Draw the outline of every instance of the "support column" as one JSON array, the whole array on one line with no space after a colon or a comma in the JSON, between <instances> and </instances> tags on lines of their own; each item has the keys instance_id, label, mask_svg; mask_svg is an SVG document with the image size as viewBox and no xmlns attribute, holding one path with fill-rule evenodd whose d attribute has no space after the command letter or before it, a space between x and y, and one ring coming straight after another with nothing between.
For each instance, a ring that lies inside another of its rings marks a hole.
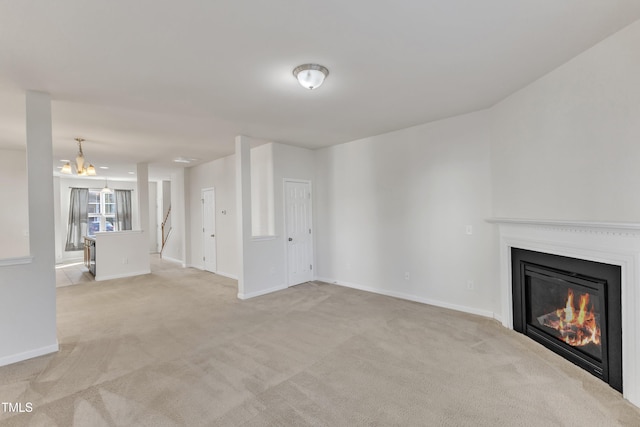
<instances>
[{"instance_id":1,"label":"support column","mask_svg":"<svg viewBox=\"0 0 640 427\"><path fill-rule=\"evenodd\" d=\"M250 143L248 138L243 136L236 136L235 141L236 183L236 201L237 223L238 253L238 298L244 299L246 294L245 285L245 259L247 256L248 245L251 237L251 178L250 155Z\"/></svg>"},{"instance_id":2,"label":"support column","mask_svg":"<svg viewBox=\"0 0 640 427\"><path fill-rule=\"evenodd\" d=\"M148 169L148 163L139 163L136 165L137 185L138 211L140 228L146 236L147 240L153 231L149 229L149 192Z\"/></svg>"},{"instance_id":3,"label":"support column","mask_svg":"<svg viewBox=\"0 0 640 427\"><path fill-rule=\"evenodd\" d=\"M55 289L55 252L53 183L51 103L49 94L40 92L28 91L26 95L26 119L28 192L30 239L30 253L37 261L51 267L51 272L53 279L53 285Z\"/></svg>"},{"instance_id":4,"label":"support column","mask_svg":"<svg viewBox=\"0 0 640 427\"><path fill-rule=\"evenodd\" d=\"M58 347L56 331L55 245L54 224L54 205L51 106L50 96L46 93L29 91L26 95L27 175L28 185L29 226L30 256L0 265L0 359L0 366L57 351Z\"/></svg>"},{"instance_id":5,"label":"support column","mask_svg":"<svg viewBox=\"0 0 640 427\"><path fill-rule=\"evenodd\" d=\"M139 220L140 228L142 232L141 238L143 239L144 243L140 249L145 251L144 253L145 257L143 262L145 266L146 270L150 271L150 267L149 246L150 236L153 231L149 229L149 192L148 169L148 163L138 163L136 166L137 189Z\"/></svg>"}]
</instances>

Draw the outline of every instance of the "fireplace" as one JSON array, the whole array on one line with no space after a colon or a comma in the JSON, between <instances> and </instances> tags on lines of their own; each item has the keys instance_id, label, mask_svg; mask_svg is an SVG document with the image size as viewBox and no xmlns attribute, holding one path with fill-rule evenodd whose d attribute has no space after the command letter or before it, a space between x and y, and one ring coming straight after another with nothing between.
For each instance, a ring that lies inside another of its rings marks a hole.
<instances>
[{"instance_id":1,"label":"fireplace","mask_svg":"<svg viewBox=\"0 0 640 427\"><path fill-rule=\"evenodd\" d=\"M606 382L615 389L622 393L621 270L619 266L569 257L527 250L513 247L511 251L512 273L513 328L586 370Z\"/></svg>"}]
</instances>

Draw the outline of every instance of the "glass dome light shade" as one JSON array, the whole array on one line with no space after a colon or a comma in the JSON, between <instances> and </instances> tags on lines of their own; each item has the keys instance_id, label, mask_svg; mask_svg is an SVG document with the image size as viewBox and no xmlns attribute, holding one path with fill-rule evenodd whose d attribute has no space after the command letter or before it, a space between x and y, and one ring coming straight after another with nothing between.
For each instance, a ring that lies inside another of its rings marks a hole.
<instances>
[{"instance_id":1,"label":"glass dome light shade","mask_svg":"<svg viewBox=\"0 0 640 427\"><path fill-rule=\"evenodd\" d=\"M321 86L329 72L326 67L316 64L304 64L295 68L293 72L294 75L302 86L308 89L314 89Z\"/></svg>"},{"instance_id":2,"label":"glass dome light shade","mask_svg":"<svg viewBox=\"0 0 640 427\"><path fill-rule=\"evenodd\" d=\"M61 172L61 173L66 174L71 174L72 172L71 166L69 162L68 162L62 167Z\"/></svg>"}]
</instances>

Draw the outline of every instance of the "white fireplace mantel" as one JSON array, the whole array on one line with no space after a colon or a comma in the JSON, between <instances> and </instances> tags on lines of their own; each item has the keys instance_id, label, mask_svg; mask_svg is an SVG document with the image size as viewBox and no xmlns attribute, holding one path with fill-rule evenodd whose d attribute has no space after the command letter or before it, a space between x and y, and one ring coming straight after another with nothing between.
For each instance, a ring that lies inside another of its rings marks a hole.
<instances>
[{"instance_id":1,"label":"white fireplace mantel","mask_svg":"<svg viewBox=\"0 0 640 427\"><path fill-rule=\"evenodd\" d=\"M636 406L640 407L640 245L640 223L600 222L498 218L491 218L486 221L499 226L500 264L500 285L502 316L501 321L505 327L513 329L513 317L511 271L511 247L519 248L621 266L623 373L623 396Z\"/></svg>"}]
</instances>

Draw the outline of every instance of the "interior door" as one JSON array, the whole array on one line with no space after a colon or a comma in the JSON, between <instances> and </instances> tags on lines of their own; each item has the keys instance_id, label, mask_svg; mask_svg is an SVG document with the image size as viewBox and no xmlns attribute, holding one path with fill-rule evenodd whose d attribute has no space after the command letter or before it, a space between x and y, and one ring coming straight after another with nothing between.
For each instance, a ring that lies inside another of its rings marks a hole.
<instances>
[{"instance_id":1,"label":"interior door","mask_svg":"<svg viewBox=\"0 0 640 427\"><path fill-rule=\"evenodd\" d=\"M216 259L216 244L215 207L215 192L213 188L202 190L202 211L203 225L202 229L203 233L203 266L205 271L216 272L217 270Z\"/></svg>"},{"instance_id":2,"label":"interior door","mask_svg":"<svg viewBox=\"0 0 640 427\"><path fill-rule=\"evenodd\" d=\"M312 233L311 186L310 182L294 181L285 181L285 220L287 260L287 285L291 286L313 280L313 244Z\"/></svg>"}]
</instances>

